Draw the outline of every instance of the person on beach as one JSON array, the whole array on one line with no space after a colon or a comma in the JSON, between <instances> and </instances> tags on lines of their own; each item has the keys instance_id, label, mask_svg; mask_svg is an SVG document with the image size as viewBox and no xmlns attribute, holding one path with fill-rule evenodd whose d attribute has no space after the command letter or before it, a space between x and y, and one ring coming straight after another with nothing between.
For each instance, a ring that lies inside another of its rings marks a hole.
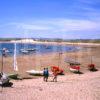
<instances>
[{"instance_id":1,"label":"person on beach","mask_svg":"<svg viewBox=\"0 0 100 100\"><path fill-rule=\"evenodd\" d=\"M54 79L53 77L53 82L57 82L58 71L56 70L53 71Z\"/></svg>"},{"instance_id":2,"label":"person on beach","mask_svg":"<svg viewBox=\"0 0 100 100\"><path fill-rule=\"evenodd\" d=\"M44 76L43 80L47 82L48 81L49 73L48 68L44 68L43 75Z\"/></svg>"}]
</instances>

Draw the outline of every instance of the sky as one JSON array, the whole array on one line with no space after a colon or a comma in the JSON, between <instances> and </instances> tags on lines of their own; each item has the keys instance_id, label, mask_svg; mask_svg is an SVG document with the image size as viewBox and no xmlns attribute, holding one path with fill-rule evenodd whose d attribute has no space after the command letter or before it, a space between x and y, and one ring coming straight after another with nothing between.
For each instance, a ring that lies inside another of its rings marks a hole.
<instances>
[{"instance_id":1,"label":"sky","mask_svg":"<svg viewBox=\"0 0 100 100\"><path fill-rule=\"evenodd\" d=\"M100 0L0 0L0 38L53 38L72 39L100 39Z\"/></svg>"}]
</instances>

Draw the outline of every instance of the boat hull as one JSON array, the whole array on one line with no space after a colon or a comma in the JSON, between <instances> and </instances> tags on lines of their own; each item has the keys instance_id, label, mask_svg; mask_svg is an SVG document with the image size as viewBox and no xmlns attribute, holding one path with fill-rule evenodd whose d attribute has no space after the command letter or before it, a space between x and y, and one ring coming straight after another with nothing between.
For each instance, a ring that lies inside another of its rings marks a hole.
<instances>
[{"instance_id":1,"label":"boat hull","mask_svg":"<svg viewBox=\"0 0 100 100\"><path fill-rule=\"evenodd\" d=\"M31 70L27 71L26 72L31 75L42 76L43 75L43 71Z\"/></svg>"},{"instance_id":2,"label":"boat hull","mask_svg":"<svg viewBox=\"0 0 100 100\"><path fill-rule=\"evenodd\" d=\"M73 72L79 72L79 70L72 68L70 68L70 71Z\"/></svg>"}]
</instances>

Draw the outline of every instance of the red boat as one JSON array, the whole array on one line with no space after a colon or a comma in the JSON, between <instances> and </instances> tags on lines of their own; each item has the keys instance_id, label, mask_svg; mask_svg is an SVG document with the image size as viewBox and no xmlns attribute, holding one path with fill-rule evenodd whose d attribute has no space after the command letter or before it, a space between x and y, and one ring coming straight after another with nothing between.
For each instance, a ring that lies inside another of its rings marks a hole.
<instances>
[{"instance_id":1,"label":"red boat","mask_svg":"<svg viewBox=\"0 0 100 100\"><path fill-rule=\"evenodd\" d=\"M91 71L92 71L96 70L95 66L96 65L92 63L88 65L88 69Z\"/></svg>"},{"instance_id":2,"label":"red boat","mask_svg":"<svg viewBox=\"0 0 100 100\"><path fill-rule=\"evenodd\" d=\"M75 72L79 72L80 70L80 66L77 66L73 65L75 66L70 66L70 71Z\"/></svg>"}]
</instances>

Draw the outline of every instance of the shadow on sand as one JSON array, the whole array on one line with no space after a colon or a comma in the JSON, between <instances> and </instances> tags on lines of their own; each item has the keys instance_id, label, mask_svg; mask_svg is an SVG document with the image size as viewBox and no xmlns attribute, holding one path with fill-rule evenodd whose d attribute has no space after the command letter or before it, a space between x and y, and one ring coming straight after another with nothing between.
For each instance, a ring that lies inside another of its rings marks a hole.
<instances>
[{"instance_id":1,"label":"shadow on sand","mask_svg":"<svg viewBox=\"0 0 100 100\"><path fill-rule=\"evenodd\" d=\"M0 85L2 87L12 87L13 83L11 82L10 82Z\"/></svg>"},{"instance_id":2,"label":"shadow on sand","mask_svg":"<svg viewBox=\"0 0 100 100\"><path fill-rule=\"evenodd\" d=\"M79 71L78 72L74 72L72 73L79 74L85 74L83 72Z\"/></svg>"},{"instance_id":3,"label":"shadow on sand","mask_svg":"<svg viewBox=\"0 0 100 100\"><path fill-rule=\"evenodd\" d=\"M99 70L95 68L96 69L90 69L91 72L95 72Z\"/></svg>"}]
</instances>

